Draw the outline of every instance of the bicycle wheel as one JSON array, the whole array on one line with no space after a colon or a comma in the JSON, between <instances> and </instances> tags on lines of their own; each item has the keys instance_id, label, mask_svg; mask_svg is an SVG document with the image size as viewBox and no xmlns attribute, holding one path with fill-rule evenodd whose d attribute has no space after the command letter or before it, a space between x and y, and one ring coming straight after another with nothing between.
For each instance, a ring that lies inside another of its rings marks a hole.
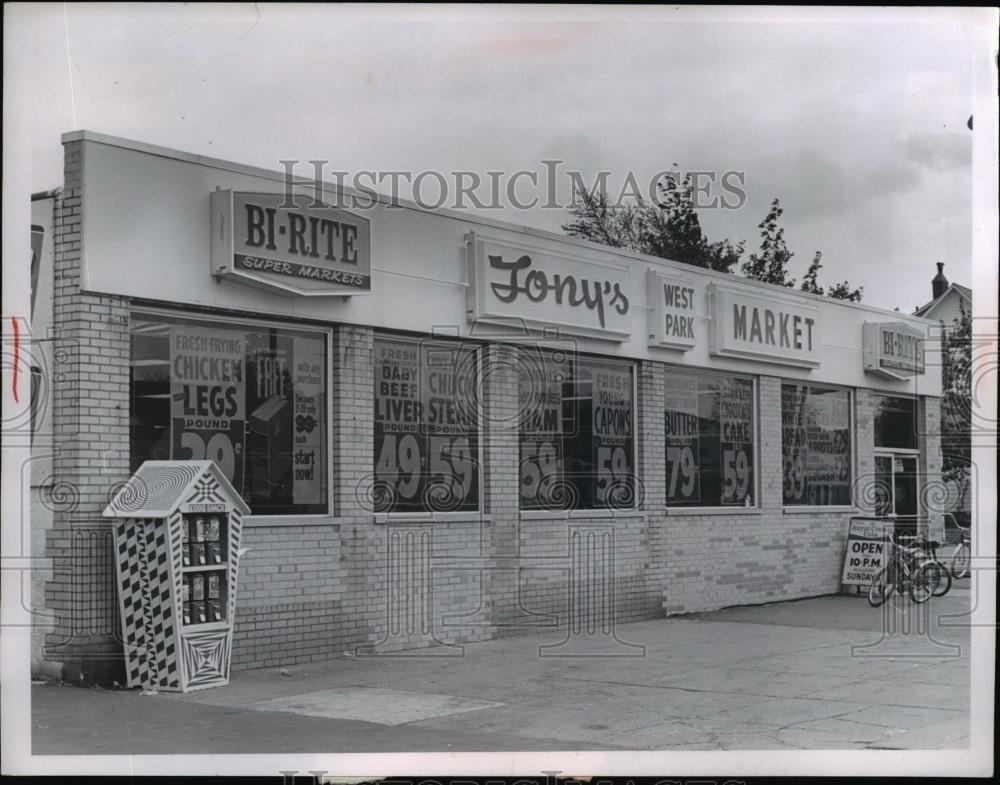
<instances>
[{"instance_id":1,"label":"bicycle wheel","mask_svg":"<svg viewBox=\"0 0 1000 785\"><path fill-rule=\"evenodd\" d=\"M940 580L940 570L934 562L925 562L915 569L910 578L910 596L914 603L920 604L928 601L933 594Z\"/></svg>"},{"instance_id":2,"label":"bicycle wheel","mask_svg":"<svg viewBox=\"0 0 1000 785\"><path fill-rule=\"evenodd\" d=\"M886 601L894 589L894 585L889 579L888 572L888 568L884 567L875 575L869 588L868 595L868 602L874 607L879 607Z\"/></svg>"},{"instance_id":3,"label":"bicycle wheel","mask_svg":"<svg viewBox=\"0 0 1000 785\"><path fill-rule=\"evenodd\" d=\"M970 573L971 557L971 549L968 541L962 541L955 549L951 563L951 573L955 579L967 578Z\"/></svg>"},{"instance_id":4,"label":"bicycle wheel","mask_svg":"<svg viewBox=\"0 0 1000 785\"><path fill-rule=\"evenodd\" d=\"M939 560L935 560L933 563L937 568L939 579L937 587L933 590L933 595L938 597L943 596L949 592L952 585L952 577L947 567Z\"/></svg>"}]
</instances>

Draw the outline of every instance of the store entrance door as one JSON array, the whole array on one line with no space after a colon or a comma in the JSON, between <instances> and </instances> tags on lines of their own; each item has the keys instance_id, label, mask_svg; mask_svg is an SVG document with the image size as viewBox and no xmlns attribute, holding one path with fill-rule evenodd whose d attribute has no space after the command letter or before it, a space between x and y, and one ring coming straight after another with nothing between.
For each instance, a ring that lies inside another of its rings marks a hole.
<instances>
[{"instance_id":1,"label":"store entrance door","mask_svg":"<svg viewBox=\"0 0 1000 785\"><path fill-rule=\"evenodd\" d=\"M883 454L875 456L875 464L877 488L876 501L876 516L894 521L896 533L915 534L917 529L918 503L918 480L917 459L916 455Z\"/></svg>"}]
</instances>

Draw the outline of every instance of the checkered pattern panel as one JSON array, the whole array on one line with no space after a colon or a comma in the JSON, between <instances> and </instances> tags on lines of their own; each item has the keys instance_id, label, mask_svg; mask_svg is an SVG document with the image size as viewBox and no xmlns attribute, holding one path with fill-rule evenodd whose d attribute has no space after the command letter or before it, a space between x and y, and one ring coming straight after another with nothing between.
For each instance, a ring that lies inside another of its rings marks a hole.
<instances>
[{"instance_id":1,"label":"checkered pattern panel","mask_svg":"<svg viewBox=\"0 0 1000 785\"><path fill-rule=\"evenodd\" d=\"M228 683L231 638L229 629L221 631L184 633L182 637L182 661L184 676L184 691L222 685Z\"/></svg>"},{"instance_id":2,"label":"checkered pattern panel","mask_svg":"<svg viewBox=\"0 0 1000 785\"><path fill-rule=\"evenodd\" d=\"M229 535L230 559L227 618L232 625L235 618L237 582L239 567L239 553L242 525L242 515L234 509L229 516Z\"/></svg>"},{"instance_id":3,"label":"checkered pattern panel","mask_svg":"<svg viewBox=\"0 0 1000 785\"><path fill-rule=\"evenodd\" d=\"M152 649L150 653L152 660L156 687L160 689L180 689L180 678L176 645L177 616L175 611L171 564L172 551L169 534L169 527L166 521L157 521L155 525L147 525L147 546L148 596L146 610L146 625Z\"/></svg>"},{"instance_id":4,"label":"checkered pattern panel","mask_svg":"<svg viewBox=\"0 0 1000 785\"><path fill-rule=\"evenodd\" d=\"M152 682L148 653L149 648L146 628L144 623L143 600L146 590L146 573L143 555L145 544L145 523L137 519L127 519L115 525L115 538L117 554L116 566L120 596L120 605L126 664L127 683L130 687L147 686Z\"/></svg>"},{"instance_id":5,"label":"checkered pattern panel","mask_svg":"<svg viewBox=\"0 0 1000 785\"><path fill-rule=\"evenodd\" d=\"M169 536L170 558L172 569L172 583L174 603L174 620L181 619L183 582L182 570L183 564L184 539L183 535L184 519L180 512L175 511L167 521ZM180 623L176 622L178 628Z\"/></svg>"},{"instance_id":6,"label":"checkered pattern panel","mask_svg":"<svg viewBox=\"0 0 1000 785\"><path fill-rule=\"evenodd\" d=\"M115 525L120 603L128 686L152 689L181 689L176 640L177 617L174 602L176 587L175 576L180 573L171 569L171 539L166 525L160 520L128 519Z\"/></svg>"}]
</instances>

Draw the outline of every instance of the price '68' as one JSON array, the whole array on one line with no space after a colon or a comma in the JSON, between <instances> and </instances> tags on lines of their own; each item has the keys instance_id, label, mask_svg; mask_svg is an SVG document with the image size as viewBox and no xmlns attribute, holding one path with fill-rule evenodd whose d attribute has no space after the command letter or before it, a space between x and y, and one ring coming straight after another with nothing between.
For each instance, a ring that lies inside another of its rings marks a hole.
<instances>
[{"instance_id":1,"label":"price '68'","mask_svg":"<svg viewBox=\"0 0 1000 785\"><path fill-rule=\"evenodd\" d=\"M539 443L521 442L520 491L521 498L527 501L547 500L552 493L555 483L561 478L562 464L555 444L547 441Z\"/></svg>"}]
</instances>

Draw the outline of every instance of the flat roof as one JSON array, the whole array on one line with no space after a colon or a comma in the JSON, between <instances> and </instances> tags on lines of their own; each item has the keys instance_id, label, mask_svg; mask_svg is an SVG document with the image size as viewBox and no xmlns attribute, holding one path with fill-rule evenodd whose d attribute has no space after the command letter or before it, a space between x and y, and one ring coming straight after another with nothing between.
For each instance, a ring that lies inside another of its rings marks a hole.
<instances>
[{"instance_id":1,"label":"flat roof","mask_svg":"<svg viewBox=\"0 0 1000 785\"><path fill-rule=\"evenodd\" d=\"M694 272L722 283L746 283L777 293L834 306L852 308L898 320L935 324L934 320L885 308L808 293L795 288L751 280L737 274L720 272L660 257L646 255L628 249L608 246L526 225L503 221L446 208L428 208L413 201L376 192L362 192L352 188L323 180L322 185L328 190L350 196L371 200L374 196L380 202L444 218L520 233L526 236L560 243L602 253L610 253L644 263L690 274ZM62 134L61 140L63 144L79 141L91 142L231 172L284 182L285 173L173 149L87 130L77 130ZM314 186L315 180L308 178L296 178L295 185Z\"/></svg>"}]
</instances>

